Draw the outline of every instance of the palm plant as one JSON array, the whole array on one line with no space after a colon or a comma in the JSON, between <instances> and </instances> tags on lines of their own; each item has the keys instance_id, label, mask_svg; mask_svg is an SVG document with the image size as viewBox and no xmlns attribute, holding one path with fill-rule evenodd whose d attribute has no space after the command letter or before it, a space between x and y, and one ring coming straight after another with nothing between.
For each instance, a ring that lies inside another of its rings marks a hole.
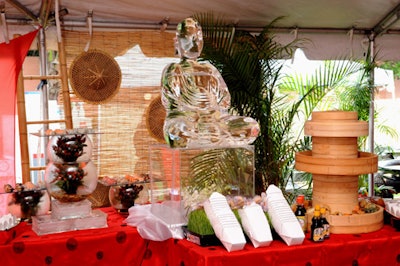
<instances>
[{"instance_id":1,"label":"palm plant","mask_svg":"<svg viewBox=\"0 0 400 266\"><path fill-rule=\"evenodd\" d=\"M290 57L300 43L296 41L283 46L275 41L271 30L276 20L268 25L258 34L236 30L234 26L228 25L221 19L216 18L211 14L200 14L195 17L203 27L204 45L202 58L211 62L219 69L231 93L231 99L232 111L241 115L253 117L259 122L261 131L255 143L256 193L264 192L268 185L274 184L280 187L283 191L292 174L295 153L299 147L303 148L307 141L302 135L293 131L294 122L299 119L306 120L322 98L332 89L341 85L341 81L346 77L357 70L357 66L349 61L337 61L327 62L327 67L319 68L313 77L305 81L295 76L283 77L282 71L283 63L280 59ZM301 96L291 100L287 95L280 94L280 90L292 90Z\"/></svg>"},{"instance_id":2,"label":"palm plant","mask_svg":"<svg viewBox=\"0 0 400 266\"><path fill-rule=\"evenodd\" d=\"M281 180L280 187L286 187L288 181L294 183L293 176L293 168L295 152L311 148L311 138L303 135L303 127L305 123L310 117L313 111L320 110L321 103L326 96L332 91L345 86L347 82L347 78L360 70L360 65L354 62L346 60L336 60L332 61L326 61L309 76L303 76L296 74L283 77L278 86L282 92L294 91L297 97L290 101L286 93L276 100L286 102L287 107L281 107L274 105L273 108L278 108L284 117L282 120L287 122L283 126L291 128L285 137L281 138L279 134L276 137L276 143L282 143L283 149L286 159L285 163L280 170L281 176ZM311 179L309 174L303 174L308 182L306 182L307 187L305 189L311 192ZM324 108L332 109L329 105ZM279 128L279 121L275 121Z\"/></svg>"},{"instance_id":3,"label":"palm plant","mask_svg":"<svg viewBox=\"0 0 400 266\"><path fill-rule=\"evenodd\" d=\"M359 120L365 121L369 121L370 117L370 104L371 94L376 92L376 90L373 79L371 78L373 70L376 67L375 58L372 58L368 50L366 58L360 62L362 71L360 71L353 81L348 82L345 87L340 88L335 92L339 109L347 111L357 111ZM373 117L376 122L375 129L393 138L397 138L398 136L397 132L392 128L379 121L379 110L374 109ZM367 137L359 138L359 147L365 151Z\"/></svg>"},{"instance_id":4,"label":"palm plant","mask_svg":"<svg viewBox=\"0 0 400 266\"><path fill-rule=\"evenodd\" d=\"M370 106L371 94L376 92L376 90L372 76L373 71L376 66L376 59L371 57L370 51L368 50L365 60L359 62L362 66L362 71L360 71L353 82L348 82L346 87L339 88L335 93L336 95L338 107L342 110L349 111L357 111L359 120L365 121L369 121L370 117ZM381 121L379 121L379 110L374 109L373 119L377 123L374 123L374 129L379 131L384 134L389 136L395 139L399 137L395 129L386 125ZM368 174L359 175L359 185L361 191L368 187ZM384 147L374 144L374 153L378 153L378 156L383 155L385 152L392 151L392 147ZM361 150L366 150L367 136L363 136L358 139L359 141L358 145ZM378 191L379 189L374 186Z\"/></svg>"}]
</instances>

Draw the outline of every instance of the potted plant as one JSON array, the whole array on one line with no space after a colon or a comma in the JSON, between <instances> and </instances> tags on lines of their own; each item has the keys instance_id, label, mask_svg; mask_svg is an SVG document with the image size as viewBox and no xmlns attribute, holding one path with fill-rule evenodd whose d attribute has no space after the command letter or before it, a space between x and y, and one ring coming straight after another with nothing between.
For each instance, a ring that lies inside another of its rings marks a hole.
<instances>
[{"instance_id":1,"label":"potted plant","mask_svg":"<svg viewBox=\"0 0 400 266\"><path fill-rule=\"evenodd\" d=\"M201 208L191 211L188 218L188 224L183 229L186 239L201 246L205 246L220 245L221 243L214 233L214 230L203 208Z\"/></svg>"}]
</instances>

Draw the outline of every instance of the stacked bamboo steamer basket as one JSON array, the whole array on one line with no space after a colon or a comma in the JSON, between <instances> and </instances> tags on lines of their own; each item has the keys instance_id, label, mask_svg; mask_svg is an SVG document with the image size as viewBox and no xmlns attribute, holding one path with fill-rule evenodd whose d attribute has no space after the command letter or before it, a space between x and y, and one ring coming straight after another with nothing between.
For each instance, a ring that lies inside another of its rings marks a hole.
<instances>
[{"instance_id":1,"label":"stacked bamboo steamer basket","mask_svg":"<svg viewBox=\"0 0 400 266\"><path fill-rule=\"evenodd\" d=\"M325 111L323 112L313 112L312 119L306 122L305 127L305 134L311 136L313 144L311 151L304 151L296 153L296 161L295 168L301 171L308 172L313 174L313 192L312 197L314 205L327 206L330 212L327 218L330 223L332 233L365 233L379 230L383 225L383 208L380 208L378 212L363 214L357 214L351 215L352 211L358 204L358 175L377 172L378 163L378 159L376 155L372 153L358 151L357 141L358 137L368 135L368 123L363 121L358 121L357 112L333 111ZM342 216L338 215L333 215L336 213L347 214Z\"/></svg>"}]
</instances>

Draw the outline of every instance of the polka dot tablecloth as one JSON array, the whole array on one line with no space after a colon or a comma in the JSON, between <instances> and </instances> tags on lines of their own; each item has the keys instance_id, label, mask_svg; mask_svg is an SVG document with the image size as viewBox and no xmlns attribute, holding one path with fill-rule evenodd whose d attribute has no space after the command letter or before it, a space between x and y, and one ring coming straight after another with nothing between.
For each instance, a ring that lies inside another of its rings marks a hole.
<instances>
[{"instance_id":1,"label":"polka dot tablecloth","mask_svg":"<svg viewBox=\"0 0 400 266\"><path fill-rule=\"evenodd\" d=\"M222 246L201 247L186 240L171 239L161 242L156 242L142 239L134 227L128 226L124 223L125 217L120 215L112 208L101 208L108 216L108 228L77 231L39 236L31 230L31 225L24 222L10 230L0 232L0 265L10 266L15 265L58 265L78 266L82 265L111 266L115 265L122 266L126 265L149 266L204 266L208 265L225 266L261 265L306 266L334 266L338 265L365 266L387 266L400 265L400 233L390 225L385 225L381 230L366 234L332 234L330 239L326 240L322 243L315 243L309 240L308 233L302 245L288 247L283 241L275 238L270 246L254 249L250 243L246 244L244 250L229 252Z\"/></svg>"},{"instance_id":2,"label":"polka dot tablecloth","mask_svg":"<svg viewBox=\"0 0 400 266\"><path fill-rule=\"evenodd\" d=\"M142 239L135 228L127 225L124 222L125 217L120 215L112 208L105 208L101 210L108 215L108 228L84 230L39 236L31 230L31 225L23 222L11 230L0 232L0 265L66 265L143 265L143 260L147 260L151 264L152 257L152 253L148 251L149 241Z\"/></svg>"}]
</instances>

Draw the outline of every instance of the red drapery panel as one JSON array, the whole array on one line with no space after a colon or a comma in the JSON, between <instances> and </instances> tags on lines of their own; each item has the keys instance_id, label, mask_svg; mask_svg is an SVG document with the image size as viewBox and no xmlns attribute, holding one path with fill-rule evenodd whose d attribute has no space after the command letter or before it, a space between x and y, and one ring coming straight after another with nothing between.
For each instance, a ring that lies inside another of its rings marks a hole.
<instances>
[{"instance_id":1,"label":"red drapery panel","mask_svg":"<svg viewBox=\"0 0 400 266\"><path fill-rule=\"evenodd\" d=\"M0 191L2 191L3 186L8 183L14 185L15 183L15 125L16 89L18 76L22 66L23 62L32 43L37 34L37 30L12 40L8 44L4 43L0 43L0 90L1 94L0 115ZM0 200L0 215L5 213L6 199L5 195L1 195Z\"/></svg>"}]
</instances>

